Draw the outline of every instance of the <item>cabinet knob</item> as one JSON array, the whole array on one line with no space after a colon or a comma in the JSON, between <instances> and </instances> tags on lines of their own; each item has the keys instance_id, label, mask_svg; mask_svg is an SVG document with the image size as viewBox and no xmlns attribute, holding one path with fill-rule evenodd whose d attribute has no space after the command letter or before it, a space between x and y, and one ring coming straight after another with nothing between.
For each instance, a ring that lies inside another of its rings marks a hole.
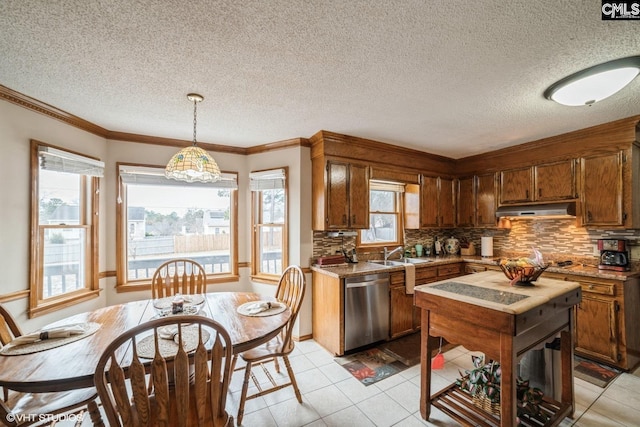
<instances>
[{"instance_id":1,"label":"cabinet knob","mask_svg":"<svg viewBox=\"0 0 640 427\"><path fill-rule=\"evenodd\" d=\"M588 288L589 290L593 290L594 289L594 285L589 285Z\"/></svg>"},{"instance_id":2,"label":"cabinet knob","mask_svg":"<svg viewBox=\"0 0 640 427\"><path fill-rule=\"evenodd\" d=\"M525 190L525 198L528 199L529 199L529 191L527 190Z\"/></svg>"},{"instance_id":3,"label":"cabinet knob","mask_svg":"<svg viewBox=\"0 0 640 427\"><path fill-rule=\"evenodd\" d=\"M345 224L347 223L347 218L346 214L344 215L343 215L342 219L342 223Z\"/></svg>"},{"instance_id":4,"label":"cabinet knob","mask_svg":"<svg viewBox=\"0 0 640 427\"><path fill-rule=\"evenodd\" d=\"M356 215L353 215L352 221L352 225L356 223Z\"/></svg>"},{"instance_id":5,"label":"cabinet knob","mask_svg":"<svg viewBox=\"0 0 640 427\"><path fill-rule=\"evenodd\" d=\"M542 195L542 190L540 187L538 190L538 196L541 197Z\"/></svg>"}]
</instances>

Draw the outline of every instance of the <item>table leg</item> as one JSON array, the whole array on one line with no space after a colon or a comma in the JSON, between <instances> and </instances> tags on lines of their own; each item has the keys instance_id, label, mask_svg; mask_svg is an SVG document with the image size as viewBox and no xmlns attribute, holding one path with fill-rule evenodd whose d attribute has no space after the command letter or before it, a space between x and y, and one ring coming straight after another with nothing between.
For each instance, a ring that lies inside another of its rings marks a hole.
<instances>
[{"instance_id":1,"label":"table leg","mask_svg":"<svg viewBox=\"0 0 640 427\"><path fill-rule=\"evenodd\" d=\"M513 337L509 334L501 333L500 338L500 364L502 372L501 380L500 423L501 427L512 427L516 425L517 408L516 385L516 356L513 350Z\"/></svg>"},{"instance_id":2,"label":"table leg","mask_svg":"<svg viewBox=\"0 0 640 427\"><path fill-rule=\"evenodd\" d=\"M573 336L570 331L562 331L561 334L561 370L562 385L561 402L564 404L571 404L571 409L568 417L573 418L575 407L575 401L573 375L574 361L573 348L574 350ZM570 319L573 319L571 312L570 314Z\"/></svg>"},{"instance_id":3,"label":"table leg","mask_svg":"<svg viewBox=\"0 0 640 427\"><path fill-rule=\"evenodd\" d=\"M421 415L424 420L428 420L430 415L431 403L430 395L431 379L431 359L432 349L430 345L429 334L429 329L430 321L429 317L430 311L428 310L422 309L421 318L421 372L420 387L421 391L420 402L420 409Z\"/></svg>"}]
</instances>

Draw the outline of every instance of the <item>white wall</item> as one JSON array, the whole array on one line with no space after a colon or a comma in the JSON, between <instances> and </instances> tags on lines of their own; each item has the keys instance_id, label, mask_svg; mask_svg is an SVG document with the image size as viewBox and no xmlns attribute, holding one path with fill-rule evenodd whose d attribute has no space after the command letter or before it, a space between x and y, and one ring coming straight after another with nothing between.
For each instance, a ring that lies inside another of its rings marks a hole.
<instances>
[{"instance_id":1,"label":"white wall","mask_svg":"<svg viewBox=\"0 0 640 427\"><path fill-rule=\"evenodd\" d=\"M34 112L5 101L0 101L0 185L2 201L0 209L1 238L0 249L0 269L2 276L0 283L0 295L29 289L30 205L30 140L34 139L103 159L107 156L107 142L102 138L68 125L43 114ZM81 303L67 309L62 313L52 313L29 320L27 316L28 298L7 302L5 306L23 327L24 331L33 330L62 317L94 309L106 305L106 296L101 293L100 298ZM99 217L105 218L107 211L103 202L106 200L104 190L100 194L100 206ZM100 253L105 254L108 250L105 240L101 238L99 244ZM100 236L104 236L107 230L105 222L101 221L99 231ZM103 255L99 261L99 270L104 271L107 266Z\"/></svg>"},{"instance_id":2,"label":"white wall","mask_svg":"<svg viewBox=\"0 0 640 427\"><path fill-rule=\"evenodd\" d=\"M48 117L0 99L0 188L3 201L0 205L0 219L2 226L0 250L0 268L3 278L0 282L0 296L29 288L30 200L30 138L99 158L105 162L105 176L100 183L99 272L115 273L116 267L116 221L117 177L116 162L122 162L164 165L179 148L118 141L110 141ZM289 220L290 262L307 268L312 252L310 151L305 147L296 147L248 156L211 152L222 171L238 172L239 193L238 202L238 245L239 263L250 263L251 222L248 174L252 170L287 166L289 170ZM129 292L119 293L115 291L116 277L112 276L101 279L100 286L103 290L100 297L57 312L31 319L27 318L28 298L5 302L6 307L17 319L25 331L34 330L63 317L109 305L148 297L148 292ZM240 268L240 281L213 285L208 288L213 291L254 291L272 295L275 290L273 286L250 282L250 268ZM296 335L306 336L311 334L311 317L310 288L308 288Z\"/></svg>"}]
</instances>

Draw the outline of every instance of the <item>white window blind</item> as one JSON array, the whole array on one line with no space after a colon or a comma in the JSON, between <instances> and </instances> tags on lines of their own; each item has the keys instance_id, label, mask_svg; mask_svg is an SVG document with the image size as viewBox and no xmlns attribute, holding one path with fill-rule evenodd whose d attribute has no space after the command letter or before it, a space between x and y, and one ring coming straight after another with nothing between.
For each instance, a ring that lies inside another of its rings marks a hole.
<instances>
[{"instance_id":1,"label":"white window blind","mask_svg":"<svg viewBox=\"0 0 640 427\"><path fill-rule=\"evenodd\" d=\"M40 161L40 168L46 170L83 175L102 177L104 176L104 162L87 157L75 154L47 146L38 146L39 157Z\"/></svg>"},{"instance_id":2,"label":"white window blind","mask_svg":"<svg viewBox=\"0 0 640 427\"><path fill-rule=\"evenodd\" d=\"M275 169L271 170L250 173L250 191L258 191L274 189L281 189L285 188L285 184L286 174L284 169Z\"/></svg>"},{"instance_id":3,"label":"white window blind","mask_svg":"<svg viewBox=\"0 0 640 427\"><path fill-rule=\"evenodd\" d=\"M234 189L238 189L237 179L237 175L232 173L223 173L220 180L212 183L194 182L184 182L166 178L164 168L139 166L119 165L119 172L120 178L124 184L154 185L163 186L201 187L217 188Z\"/></svg>"},{"instance_id":4,"label":"white window blind","mask_svg":"<svg viewBox=\"0 0 640 427\"><path fill-rule=\"evenodd\" d=\"M397 192L401 193L404 192L404 188L405 188L404 184L381 181L370 180L370 190L389 191Z\"/></svg>"}]
</instances>

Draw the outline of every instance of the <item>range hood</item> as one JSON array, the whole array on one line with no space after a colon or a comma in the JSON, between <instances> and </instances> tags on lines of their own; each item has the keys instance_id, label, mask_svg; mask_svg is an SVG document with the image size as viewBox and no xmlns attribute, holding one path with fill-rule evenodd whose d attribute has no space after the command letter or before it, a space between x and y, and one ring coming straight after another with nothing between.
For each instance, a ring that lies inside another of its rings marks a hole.
<instances>
[{"instance_id":1,"label":"range hood","mask_svg":"<svg viewBox=\"0 0 640 427\"><path fill-rule=\"evenodd\" d=\"M575 217L576 213L576 207L575 202L568 202L564 203L543 204L533 205L507 206L499 207L496 212L496 217L512 217L516 218L539 217L558 217L560 218Z\"/></svg>"}]
</instances>

